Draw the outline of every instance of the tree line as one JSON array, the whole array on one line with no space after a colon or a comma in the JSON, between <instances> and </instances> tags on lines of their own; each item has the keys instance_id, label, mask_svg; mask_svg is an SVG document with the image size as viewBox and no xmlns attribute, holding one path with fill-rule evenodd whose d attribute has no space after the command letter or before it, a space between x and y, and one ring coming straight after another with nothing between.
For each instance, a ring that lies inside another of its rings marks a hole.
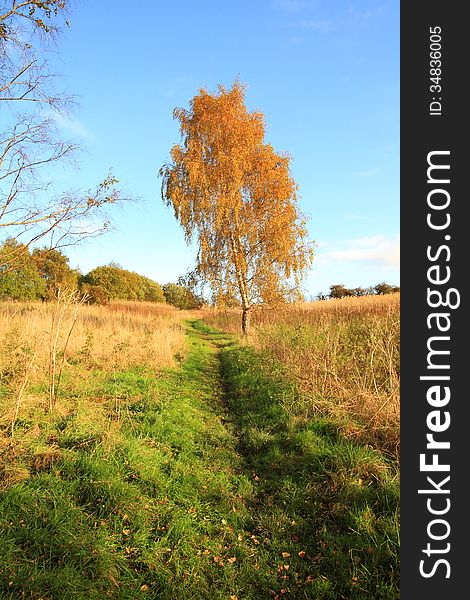
<instances>
[{"instance_id":1,"label":"tree line","mask_svg":"<svg viewBox=\"0 0 470 600\"><path fill-rule=\"evenodd\" d=\"M192 309L202 306L202 300L186 286L173 283L161 285L147 277L125 269L115 263L96 267L85 275L70 267L68 258L59 249L36 248L32 251L26 246L13 239L9 239L0 246L0 300L11 300L50 301L56 298L59 289L77 290L85 302L92 304L105 304L115 300L141 301L167 303L181 309Z\"/></svg>"},{"instance_id":2,"label":"tree line","mask_svg":"<svg viewBox=\"0 0 470 600\"><path fill-rule=\"evenodd\" d=\"M336 299L347 297L359 297L373 295L384 295L399 292L401 287L392 285L385 282L381 282L373 286L364 287L348 288L341 284L335 284L331 285L327 294L319 293L316 298L317 300Z\"/></svg>"}]
</instances>

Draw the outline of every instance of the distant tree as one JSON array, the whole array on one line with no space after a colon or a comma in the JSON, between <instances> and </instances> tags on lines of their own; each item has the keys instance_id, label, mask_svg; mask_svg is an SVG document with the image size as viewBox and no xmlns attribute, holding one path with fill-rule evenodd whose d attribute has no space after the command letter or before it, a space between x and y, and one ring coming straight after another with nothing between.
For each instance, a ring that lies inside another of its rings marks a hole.
<instances>
[{"instance_id":1,"label":"distant tree","mask_svg":"<svg viewBox=\"0 0 470 600\"><path fill-rule=\"evenodd\" d=\"M59 289L73 291L77 289L78 285L78 272L71 269L69 265L69 259L59 250L43 248L45 249L35 249L32 253L32 259L36 266L40 275L45 280L46 295L46 299L50 300L56 296Z\"/></svg>"},{"instance_id":2,"label":"distant tree","mask_svg":"<svg viewBox=\"0 0 470 600\"><path fill-rule=\"evenodd\" d=\"M94 269L82 278L82 285L87 284L94 287L99 287L105 290L108 299L127 299L128 293L127 287L120 271L118 268L109 266L101 266Z\"/></svg>"},{"instance_id":3,"label":"distant tree","mask_svg":"<svg viewBox=\"0 0 470 600\"><path fill-rule=\"evenodd\" d=\"M400 291L400 288L396 286L393 286L385 282L381 282L374 287L374 290L377 295L383 295L393 293Z\"/></svg>"},{"instance_id":4,"label":"distant tree","mask_svg":"<svg viewBox=\"0 0 470 600\"><path fill-rule=\"evenodd\" d=\"M167 297L164 295L164 291L160 285L154 281L144 276L140 276L140 285L143 295L142 299L145 301L161 303L165 303Z\"/></svg>"},{"instance_id":5,"label":"distant tree","mask_svg":"<svg viewBox=\"0 0 470 600\"><path fill-rule=\"evenodd\" d=\"M85 283L80 287L80 294L82 298L88 304L105 305L109 303L109 296L107 292L103 287L96 285L92 285Z\"/></svg>"},{"instance_id":6,"label":"distant tree","mask_svg":"<svg viewBox=\"0 0 470 600\"><path fill-rule=\"evenodd\" d=\"M202 304L202 300L186 286L173 283L169 283L162 286L162 288L166 302L180 309L189 310L199 308Z\"/></svg>"},{"instance_id":7,"label":"distant tree","mask_svg":"<svg viewBox=\"0 0 470 600\"><path fill-rule=\"evenodd\" d=\"M186 308L185 304L186 300L186 289L182 286L172 283L168 283L161 286L167 303L178 308L182 309Z\"/></svg>"},{"instance_id":8,"label":"distant tree","mask_svg":"<svg viewBox=\"0 0 470 600\"><path fill-rule=\"evenodd\" d=\"M5 241L0 247L0 299L5 300L38 300L44 297L46 290L45 280L41 277L36 265L31 256L27 248L22 247L16 240L11 239ZM16 257L10 265L10 261L12 256Z\"/></svg>"},{"instance_id":9,"label":"distant tree","mask_svg":"<svg viewBox=\"0 0 470 600\"><path fill-rule=\"evenodd\" d=\"M335 284L330 286L329 294L329 298L336 299L340 298L353 296L353 291L340 284Z\"/></svg>"},{"instance_id":10,"label":"distant tree","mask_svg":"<svg viewBox=\"0 0 470 600\"><path fill-rule=\"evenodd\" d=\"M361 297L367 295L367 290L361 287L357 287L352 290L352 295L356 297Z\"/></svg>"},{"instance_id":11,"label":"distant tree","mask_svg":"<svg viewBox=\"0 0 470 600\"><path fill-rule=\"evenodd\" d=\"M146 277L113 265L113 263L110 265L97 267L81 278L81 288L87 285L93 288L97 287L101 289L109 300L129 300L138 301L165 302L165 298L161 286L157 283Z\"/></svg>"},{"instance_id":12,"label":"distant tree","mask_svg":"<svg viewBox=\"0 0 470 600\"><path fill-rule=\"evenodd\" d=\"M215 297L226 294L236 295L242 309L242 332L248 333L250 311L255 304L264 303L273 304L294 298L301 279L313 257L311 245L306 242L307 231L305 221L297 206L296 199L297 187L289 172L289 157L276 153L271 145L264 142L265 124L261 112L248 112L244 102L244 89L237 81L229 91L221 86L215 95L202 90L190 101L190 110L176 109L173 116L180 122L182 145L175 145L171 151L171 162L162 167L159 174L163 177L162 198L171 207L184 230L187 243L197 237L198 249L194 278L209 284Z\"/></svg>"},{"instance_id":13,"label":"distant tree","mask_svg":"<svg viewBox=\"0 0 470 600\"><path fill-rule=\"evenodd\" d=\"M0 108L3 119L0 128L0 243L7 238L15 238L21 243L7 256L3 256L3 267L13 268L14 263L29 247L42 240L52 248L77 243L85 238L103 233L108 229L107 209L122 198L116 187L117 181L111 173L99 183L88 190L68 191L56 195L52 193L50 174L53 166L73 156L78 149L75 143L62 139L57 123L57 114L66 119L74 100L55 89L55 75L49 70L47 56L52 47L56 51L56 41L65 21L69 0L4 0L0 5Z\"/></svg>"}]
</instances>

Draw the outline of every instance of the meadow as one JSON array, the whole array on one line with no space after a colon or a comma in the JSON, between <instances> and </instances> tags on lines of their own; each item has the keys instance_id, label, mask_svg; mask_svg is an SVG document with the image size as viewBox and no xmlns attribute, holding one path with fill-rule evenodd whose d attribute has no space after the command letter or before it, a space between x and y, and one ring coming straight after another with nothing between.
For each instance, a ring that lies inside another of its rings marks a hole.
<instances>
[{"instance_id":1,"label":"meadow","mask_svg":"<svg viewBox=\"0 0 470 600\"><path fill-rule=\"evenodd\" d=\"M98 599L102 598L223 599L390 599L399 597L398 354L399 296L394 296L310 303L254 313L250 338L242 339L238 332L240 315L237 311L180 311L162 304L118 302L105 306L87 306L64 299L57 303L0 303L0 544L0 598Z\"/></svg>"},{"instance_id":2,"label":"meadow","mask_svg":"<svg viewBox=\"0 0 470 600\"><path fill-rule=\"evenodd\" d=\"M342 424L343 432L352 438L358 438L391 454L398 460L400 439L399 426L400 319L400 293L302 303L277 309L253 311L252 320L252 333L248 342L283 365L285 373L295 381L302 393L301 402L290 408L307 419L318 412L331 415ZM240 314L236 309L222 311L209 311L204 318L207 323L228 332L235 333L239 330Z\"/></svg>"}]
</instances>

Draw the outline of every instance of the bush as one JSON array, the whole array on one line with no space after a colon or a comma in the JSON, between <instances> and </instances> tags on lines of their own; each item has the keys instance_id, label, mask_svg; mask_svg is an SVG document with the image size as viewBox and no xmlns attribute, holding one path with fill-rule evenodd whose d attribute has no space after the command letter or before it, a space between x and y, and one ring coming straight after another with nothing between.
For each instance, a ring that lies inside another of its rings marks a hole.
<instances>
[{"instance_id":1,"label":"bush","mask_svg":"<svg viewBox=\"0 0 470 600\"><path fill-rule=\"evenodd\" d=\"M0 247L0 262L1 266L0 275L0 299L5 300L37 300L43 298L46 290L45 281L41 277L36 265L32 259L27 247L19 243L12 239L8 239Z\"/></svg>"},{"instance_id":2,"label":"bush","mask_svg":"<svg viewBox=\"0 0 470 600\"><path fill-rule=\"evenodd\" d=\"M109 303L109 296L106 290L101 286L97 285L83 284L80 289L82 297L86 296L86 303L89 304L101 305L105 305Z\"/></svg>"},{"instance_id":3,"label":"bush","mask_svg":"<svg viewBox=\"0 0 470 600\"><path fill-rule=\"evenodd\" d=\"M92 288L98 287L102 289L106 295L108 300L126 300L137 301L166 302L162 289L159 284L146 277L124 269L114 264L105 266L101 266L94 269L82 278L82 290L86 284Z\"/></svg>"},{"instance_id":4,"label":"bush","mask_svg":"<svg viewBox=\"0 0 470 600\"><path fill-rule=\"evenodd\" d=\"M204 302L188 288L179 284L168 283L163 286L163 292L166 302L182 310L188 310L200 308Z\"/></svg>"}]
</instances>

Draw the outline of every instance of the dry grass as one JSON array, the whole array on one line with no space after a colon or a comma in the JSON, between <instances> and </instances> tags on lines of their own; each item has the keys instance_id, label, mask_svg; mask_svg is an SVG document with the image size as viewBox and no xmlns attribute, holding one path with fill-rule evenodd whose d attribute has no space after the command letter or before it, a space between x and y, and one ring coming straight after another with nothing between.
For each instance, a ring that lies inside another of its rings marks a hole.
<instances>
[{"instance_id":1,"label":"dry grass","mask_svg":"<svg viewBox=\"0 0 470 600\"><path fill-rule=\"evenodd\" d=\"M78 383L90 378L92 372L110 373L140 366L156 370L173 366L185 354L185 336L182 321L186 314L170 306L152 303L119 302L104 306L69 305L58 308L55 303L23 303L2 302L0 306L0 420L4 428L9 421L13 430L17 418L38 408L47 406L47 389L49 385L49 409L53 408L63 385L61 378ZM57 394L51 401L51 389ZM57 406L58 413L63 409Z\"/></svg>"},{"instance_id":2,"label":"dry grass","mask_svg":"<svg viewBox=\"0 0 470 600\"><path fill-rule=\"evenodd\" d=\"M297 382L302 393L302 404L291 408L307 419L312 412L325 411L342 421L345 433L386 450L397 457L399 448L399 318L400 294L385 295L297 304L270 311L255 311L252 317L252 331L249 342L279 360ZM206 311L205 320L212 325L230 332L239 332L241 316L237 310L221 312Z\"/></svg>"},{"instance_id":3,"label":"dry grass","mask_svg":"<svg viewBox=\"0 0 470 600\"><path fill-rule=\"evenodd\" d=\"M181 322L183 313L170 306L150 303L119 302L106 306L79 306L77 321L67 348L68 360L72 362L79 359L101 369L109 369L117 366L121 368L139 364L157 368L173 366L175 354L184 349L184 332ZM1 369L15 368L12 363L21 362L21 357L26 357L43 340L36 364L43 368L48 359L49 345L48 338L50 334L55 303L0 303L0 343L2 347ZM72 314L67 314L61 324L59 347L63 346L67 334L71 325Z\"/></svg>"}]
</instances>

